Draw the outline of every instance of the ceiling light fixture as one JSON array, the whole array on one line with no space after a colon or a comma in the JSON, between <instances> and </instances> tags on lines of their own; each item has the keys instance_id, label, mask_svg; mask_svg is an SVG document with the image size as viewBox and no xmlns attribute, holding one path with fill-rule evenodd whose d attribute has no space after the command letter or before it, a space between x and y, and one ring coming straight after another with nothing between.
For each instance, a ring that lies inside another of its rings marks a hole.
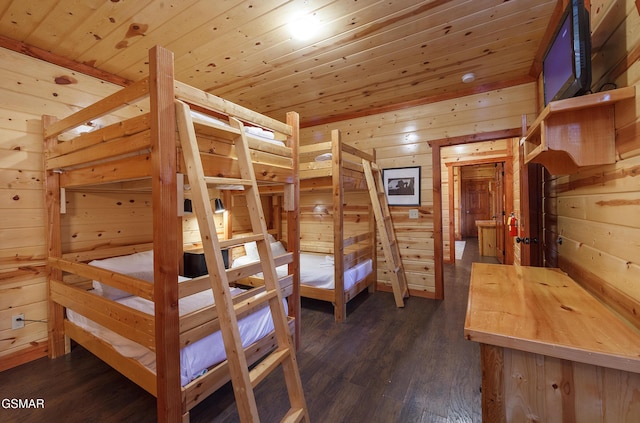
<instances>
[{"instance_id":1,"label":"ceiling light fixture","mask_svg":"<svg viewBox=\"0 0 640 423\"><path fill-rule=\"evenodd\" d=\"M294 39L301 40L307 40L314 36L318 31L320 26L319 21L314 15L306 15L304 16L299 16L293 19L289 24L289 29Z\"/></svg>"},{"instance_id":2,"label":"ceiling light fixture","mask_svg":"<svg viewBox=\"0 0 640 423\"><path fill-rule=\"evenodd\" d=\"M474 81L476 76L474 73L467 73L462 76L462 82L466 83L470 83Z\"/></svg>"}]
</instances>

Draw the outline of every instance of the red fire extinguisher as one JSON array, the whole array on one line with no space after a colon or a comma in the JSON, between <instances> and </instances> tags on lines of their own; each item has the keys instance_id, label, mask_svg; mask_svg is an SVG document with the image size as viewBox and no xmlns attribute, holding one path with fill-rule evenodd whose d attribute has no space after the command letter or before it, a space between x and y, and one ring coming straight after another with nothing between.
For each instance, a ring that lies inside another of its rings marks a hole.
<instances>
[{"instance_id":1,"label":"red fire extinguisher","mask_svg":"<svg viewBox=\"0 0 640 423\"><path fill-rule=\"evenodd\" d=\"M507 225L509 229L509 236L513 237L517 236L518 221L513 212L512 212L509 217L507 223Z\"/></svg>"}]
</instances>

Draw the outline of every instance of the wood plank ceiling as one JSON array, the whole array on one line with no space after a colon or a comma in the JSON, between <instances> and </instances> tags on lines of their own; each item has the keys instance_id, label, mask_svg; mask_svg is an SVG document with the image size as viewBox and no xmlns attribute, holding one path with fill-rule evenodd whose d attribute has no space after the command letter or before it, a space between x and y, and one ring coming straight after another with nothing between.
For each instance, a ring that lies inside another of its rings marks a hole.
<instances>
[{"instance_id":1,"label":"wood plank ceiling","mask_svg":"<svg viewBox=\"0 0 640 423\"><path fill-rule=\"evenodd\" d=\"M146 74L147 49L155 45L163 45L174 52L177 79L261 112L281 119L288 110L300 112L303 126L326 122L509 86L533 80L537 74L536 60L558 0L225 0L6 0L0 3L0 46L16 49L52 61L63 58L130 81L137 80ZM288 24L305 15L312 16L320 24L317 33L305 41L293 38ZM468 72L476 73L475 81L465 85L460 79Z\"/></svg>"}]
</instances>

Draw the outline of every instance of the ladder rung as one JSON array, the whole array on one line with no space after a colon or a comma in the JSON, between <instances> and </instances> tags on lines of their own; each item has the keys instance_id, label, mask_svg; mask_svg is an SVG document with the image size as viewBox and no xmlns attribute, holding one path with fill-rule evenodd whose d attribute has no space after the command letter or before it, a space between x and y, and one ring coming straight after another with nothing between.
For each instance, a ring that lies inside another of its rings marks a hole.
<instances>
[{"instance_id":1,"label":"ladder rung","mask_svg":"<svg viewBox=\"0 0 640 423\"><path fill-rule=\"evenodd\" d=\"M273 298L277 297L277 290L271 290L269 291L263 291L234 305L234 309L237 315L240 315L251 309L272 299Z\"/></svg>"},{"instance_id":2,"label":"ladder rung","mask_svg":"<svg viewBox=\"0 0 640 423\"><path fill-rule=\"evenodd\" d=\"M226 272L229 283L233 283L239 281L239 280L259 273L263 271L263 266L261 261L256 261L248 264L230 268L226 270Z\"/></svg>"},{"instance_id":3,"label":"ladder rung","mask_svg":"<svg viewBox=\"0 0 640 423\"><path fill-rule=\"evenodd\" d=\"M219 177L204 177L205 182L210 185L235 185L248 186L252 186L253 184L252 180L248 179L233 178Z\"/></svg>"},{"instance_id":4,"label":"ladder rung","mask_svg":"<svg viewBox=\"0 0 640 423\"><path fill-rule=\"evenodd\" d=\"M291 408L283 418L280 423L296 423L302 421L305 415L304 409L302 408Z\"/></svg>"},{"instance_id":5,"label":"ladder rung","mask_svg":"<svg viewBox=\"0 0 640 423\"><path fill-rule=\"evenodd\" d=\"M220 240L219 243L221 249L226 249L240 246L246 243L265 239L262 234L252 234L248 235L245 235L238 237L225 240Z\"/></svg>"},{"instance_id":6,"label":"ladder rung","mask_svg":"<svg viewBox=\"0 0 640 423\"><path fill-rule=\"evenodd\" d=\"M283 349L274 351L262 361L253 369L249 373L251 383L254 388L269 374L279 365L287 358L290 357L290 352L288 348Z\"/></svg>"},{"instance_id":7,"label":"ladder rung","mask_svg":"<svg viewBox=\"0 0 640 423\"><path fill-rule=\"evenodd\" d=\"M226 270L227 278L230 283L239 281L241 279L263 272L265 266L262 261L258 261L231 268ZM285 255L274 257L274 266L277 267L293 262L293 253L287 253ZM289 279L286 277L280 278L280 287L290 283Z\"/></svg>"}]
</instances>

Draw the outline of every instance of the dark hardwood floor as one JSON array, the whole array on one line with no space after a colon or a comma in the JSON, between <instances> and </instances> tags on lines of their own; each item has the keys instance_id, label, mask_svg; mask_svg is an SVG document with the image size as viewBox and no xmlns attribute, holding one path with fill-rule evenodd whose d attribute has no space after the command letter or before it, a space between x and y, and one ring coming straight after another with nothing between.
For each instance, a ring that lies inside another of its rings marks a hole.
<instances>
[{"instance_id":1,"label":"dark hardwood floor","mask_svg":"<svg viewBox=\"0 0 640 423\"><path fill-rule=\"evenodd\" d=\"M298 353L299 367L312 422L481 422L480 390L481 376L478 344L464 340L463 335L471 261L496 261L478 257L477 239L469 239L462 259L454 265L445 265L445 301L439 301L410 297L403 309L396 308L392 293L362 294L350 303L347 321L341 325L334 322L331 307L327 303L303 300L302 327L302 345ZM152 422L156 420L155 399L82 348L76 346L69 355L55 360L43 359L0 373L0 398L44 399L45 409L8 409L0 406L0 422ZM279 421L288 406L282 375L279 370L264 381L256 391L262 422ZM228 384L191 411L191 422L238 422L232 390Z\"/></svg>"}]
</instances>

